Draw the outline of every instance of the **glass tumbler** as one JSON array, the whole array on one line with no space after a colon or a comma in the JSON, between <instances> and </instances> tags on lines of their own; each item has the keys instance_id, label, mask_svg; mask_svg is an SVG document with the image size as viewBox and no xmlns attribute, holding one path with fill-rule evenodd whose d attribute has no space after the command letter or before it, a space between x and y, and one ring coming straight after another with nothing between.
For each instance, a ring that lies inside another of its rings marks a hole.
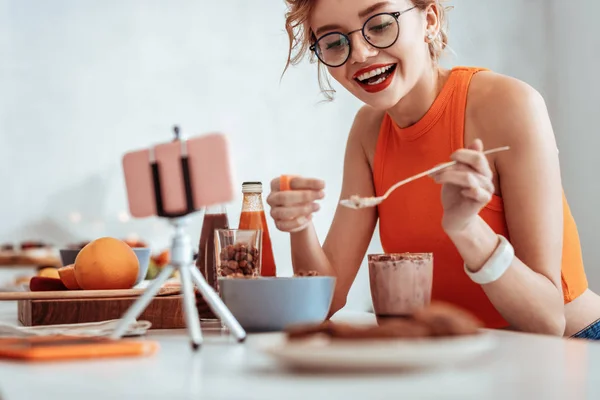
<instances>
[{"instance_id":1,"label":"glass tumbler","mask_svg":"<svg viewBox=\"0 0 600 400\"><path fill-rule=\"evenodd\" d=\"M232 278L248 278L259 277L261 272L262 246L262 231L251 229L217 229L215 232L215 257L216 261L217 277Z\"/></svg>"}]
</instances>

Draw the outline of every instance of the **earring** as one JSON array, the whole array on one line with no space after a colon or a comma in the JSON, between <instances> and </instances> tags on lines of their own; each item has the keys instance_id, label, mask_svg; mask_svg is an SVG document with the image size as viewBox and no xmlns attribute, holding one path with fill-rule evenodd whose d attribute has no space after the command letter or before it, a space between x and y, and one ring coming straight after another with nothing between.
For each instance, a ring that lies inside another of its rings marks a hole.
<instances>
[{"instance_id":1,"label":"earring","mask_svg":"<svg viewBox=\"0 0 600 400\"><path fill-rule=\"evenodd\" d=\"M434 36L430 33L428 33L427 38L428 41L430 42L434 40Z\"/></svg>"}]
</instances>

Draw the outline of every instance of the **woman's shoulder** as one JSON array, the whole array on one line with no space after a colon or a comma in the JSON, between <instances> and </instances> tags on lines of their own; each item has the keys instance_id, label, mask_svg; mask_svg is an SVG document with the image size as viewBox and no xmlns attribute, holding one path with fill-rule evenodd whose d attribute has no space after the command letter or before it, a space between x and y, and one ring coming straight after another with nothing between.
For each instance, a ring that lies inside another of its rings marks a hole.
<instances>
[{"instance_id":1,"label":"woman's shoulder","mask_svg":"<svg viewBox=\"0 0 600 400\"><path fill-rule=\"evenodd\" d=\"M383 120L386 114L385 111L376 109L368 105L363 105L356 113L354 121L353 128L357 128L356 130L363 134L371 132L374 130L378 131Z\"/></svg>"},{"instance_id":2,"label":"woman's shoulder","mask_svg":"<svg viewBox=\"0 0 600 400\"><path fill-rule=\"evenodd\" d=\"M529 102L543 102L543 98L537 90L527 83L519 79L491 71L485 70L477 73L473 76L469 89L469 101L479 106L483 109L495 106L512 106Z\"/></svg>"},{"instance_id":3,"label":"woman's shoulder","mask_svg":"<svg viewBox=\"0 0 600 400\"><path fill-rule=\"evenodd\" d=\"M525 135L548 132L548 130L526 129L534 126L538 123L548 119L548 111L543 97L537 90L527 83L516 78L490 71L481 71L473 76L468 90L467 117L478 136L491 145L500 145L523 140Z\"/></svg>"},{"instance_id":4,"label":"woman's shoulder","mask_svg":"<svg viewBox=\"0 0 600 400\"><path fill-rule=\"evenodd\" d=\"M349 141L355 141L359 143L370 161L372 160L379 135L380 128L386 114L386 112L381 110L376 109L368 105L363 105L356 113L349 137Z\"/></svg>"}]
</instances>

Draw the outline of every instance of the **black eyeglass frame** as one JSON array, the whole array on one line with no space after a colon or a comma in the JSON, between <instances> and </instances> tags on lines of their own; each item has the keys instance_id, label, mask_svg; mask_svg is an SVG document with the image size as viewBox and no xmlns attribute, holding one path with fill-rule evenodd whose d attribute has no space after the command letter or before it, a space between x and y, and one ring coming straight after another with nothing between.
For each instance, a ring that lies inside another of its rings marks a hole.
<instances>
[{"instance_id":1,"label":"black eyeglass frame","mask_svg":"<svg viewBox=\"0 0 600 400\"><path fill-rule=\"evenodd\" d=\"M339 32L330 32L314 40L314 43L309 48L317 57L322 63L330 67L335 68L340 67L346 63L352 54L352 42L350 39L350 35L360 31L363 37L367 42L371 46L378 49L386 49L392 47L397 41L400 33L399 18L402 15L418 7L414 6L403 11L393 12L384 12L376 14L368 18L363 25L362 28L351 31L346 34ZM365 29L368 23L373 19L383 15L388 15L393 17L397 25L397 32L396 36L390 45L382 47L374 45L369 39L365 32ZM317 48L319 41L331 35L341 35L347 40L349 48L348 54L342 63L338 65L332 65L325 62L319 55Z\"/></svg>"}]
</instances>

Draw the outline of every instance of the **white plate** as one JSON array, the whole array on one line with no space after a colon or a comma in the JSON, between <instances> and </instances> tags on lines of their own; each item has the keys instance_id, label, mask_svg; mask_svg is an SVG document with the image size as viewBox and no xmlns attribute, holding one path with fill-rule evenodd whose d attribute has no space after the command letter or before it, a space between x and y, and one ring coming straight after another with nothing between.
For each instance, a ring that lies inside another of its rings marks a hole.
<instances>
[{"instance_id":1,"label":"white plate","mask_svg":"<svg viewBox=\"0 0 600 400\"><path fill-rule=\"evenodd\" d=\"M432 338L413 340L390 340L332 341L326 338L314 338L297 341L266 344L260 345L261 349L281 362L286 366L299 369L337 370L341 371L356 370L370 370L408 369L438 367L471 360L486 353L495 348L497 340L488 333L481 333L477 335L436 339Z\"/></svg>"}]
</instances>

